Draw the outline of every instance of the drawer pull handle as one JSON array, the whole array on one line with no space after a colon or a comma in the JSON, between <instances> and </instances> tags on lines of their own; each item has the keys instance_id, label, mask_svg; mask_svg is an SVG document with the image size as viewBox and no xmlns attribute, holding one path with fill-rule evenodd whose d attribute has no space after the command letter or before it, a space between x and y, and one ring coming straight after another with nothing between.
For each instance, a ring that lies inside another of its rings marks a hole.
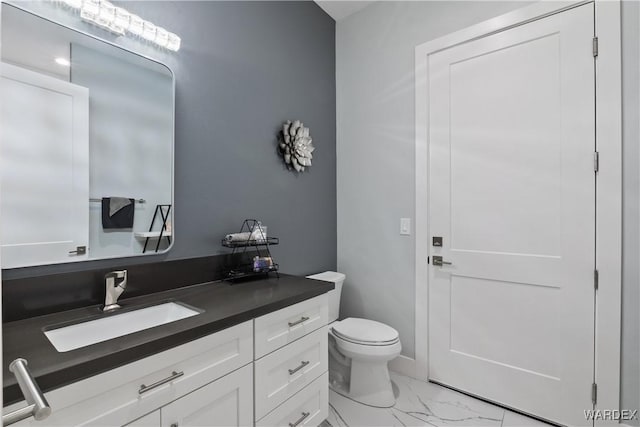
<instances>
[{"instance_id":1,"label":"drawer pull handle","mask_svg":"<svg viewBox=\"0 0 640 427\"><path fill-rule=\"evenodd\" d=\"M310 414L310 412L302 412L302 416L299 419L292 423L289 423L289 426L292 427L296 427L306 419Z\"/></svg>"},{"instance_id":2,"label":"drawer pull handle","mask_svg":"<svg viewBox=\"0 0 640 427\"><path fill-rule=\"evenodd\" d=\"M298 320L294 322L288 322L288 326L291 327L295 326L304 322L310 319L309 317L303 316Z\"/></svg>"},{"instance_id":3,"label":"drawer pull handle","mask_svg":"<svg viewBox=\"0 0 640 427\"><path fill-rule=\"evenodd\" d=\"M289 375L293 375L294 374L305 367L305 366L309 365L310 362L308 361L302 361L300 365L294 369L288 369Z\"/></svg>"},{"instance_id":4,"label":"drawer pull handle","mask_svg":"<svg viewBox=\"0 0 640 427\"><path fill-rule=\"evenodd\" d=\"M167 383L172 381L184 375L183 371L179 372L173 371L171 376L168 377L164 379L158 381L148 386L144 384L141 385L139 390L139 394L142 394L160 386Z\"/></svg>"}]
</instances>

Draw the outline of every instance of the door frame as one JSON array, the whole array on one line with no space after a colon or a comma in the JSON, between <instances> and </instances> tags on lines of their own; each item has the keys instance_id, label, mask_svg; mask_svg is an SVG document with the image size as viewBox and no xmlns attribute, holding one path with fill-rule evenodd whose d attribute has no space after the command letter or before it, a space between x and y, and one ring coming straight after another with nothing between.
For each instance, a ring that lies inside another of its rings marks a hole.
<instances>
[{"instance_id":1,"label":"door frame","mask_svg":"<svg viewBox=\"0 0 640 427\"><path fill-rule=\"evenodd\" d=\"M539 2L417 46L415 50L415 209L416 256L415 261L415 365L404 372L412 371L417 378L428 379L428 264L429 248L428 197L429 191L428 172L429 150L428 95L428 56L442 50L505 30L586 4L595 3L595 30L598 37L599 51L595 64L596 86L596 146L600 154L596 190L596 267L599 273L599 286L596 305L594 380L597 384L598 396L596 409L620 409L620 364L622 233L622 207L621 72L621 29L620 0L589 0L587 1Z\"/></svg>"}]
</instances>

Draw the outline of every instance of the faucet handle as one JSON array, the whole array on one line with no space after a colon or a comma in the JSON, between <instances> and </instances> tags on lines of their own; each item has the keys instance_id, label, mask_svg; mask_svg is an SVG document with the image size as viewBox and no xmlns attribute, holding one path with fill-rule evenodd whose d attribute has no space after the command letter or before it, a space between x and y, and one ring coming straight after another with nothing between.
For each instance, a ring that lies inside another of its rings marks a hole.
<instances>
[{"instance_id":1,"label":"faucet handle","mask_svg":"<svg viewBox=\"0 0 640 427\"><path fill-rule=\"evenodd\" d=\"M111 277L116 278L122 278L126 277L127 271L128 270L115 270L117 271L112 271L105 274L105 278Z\"/></svg>"},{"instance_id":2,"label":"faucet handle","mask_svg":"<svg viewBox=\"0 0 640 427\"><path fill-rule=\"evenodd\" d=\"M116 271L112 271L106 274L105 276L105 280L112 279L114 279L114 286L118 286L124 289L126 287L127 279L127 270L118 270ZM115 281L117 279L122 279L121 282L116 284Z\"/></svg>"}]
</instances>

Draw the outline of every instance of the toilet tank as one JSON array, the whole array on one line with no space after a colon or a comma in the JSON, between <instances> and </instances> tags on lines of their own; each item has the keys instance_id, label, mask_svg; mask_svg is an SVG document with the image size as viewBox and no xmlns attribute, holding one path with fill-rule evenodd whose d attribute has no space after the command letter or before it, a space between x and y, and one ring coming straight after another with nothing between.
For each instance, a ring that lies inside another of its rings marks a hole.
<instances>
[{"instance_id":1,"label":"toilet tank","mask_svg":"<svg viewBox=\"0 0 640 427\"><path fill-rule=\"evenodd\" d=\"M335 283L335 289L328 292L329 306L329 323L336 321L339 317L340 301L343 284L346 276L342 273L330 271L324 272L308 276L307 278Z\"/></svg>"}]
</instances>

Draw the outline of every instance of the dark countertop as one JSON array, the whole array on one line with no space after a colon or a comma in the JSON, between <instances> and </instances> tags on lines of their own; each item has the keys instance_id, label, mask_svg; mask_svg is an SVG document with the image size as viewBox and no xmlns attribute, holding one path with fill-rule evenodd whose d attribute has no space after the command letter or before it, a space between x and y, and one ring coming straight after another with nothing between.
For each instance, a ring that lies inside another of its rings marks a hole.
<instances>
[{"instance_id":1,"label":"dark countertop","mask_svg":"<svg viewBox=\"0 0 640 427\"><path fill-rule=\"evenodd\" d=\"M42 330L53 325L76 323L105 316L97 305L10 322L3 325L3 384L4 406L24 399L14 377L8 370L9 363L19 357L27 359L30 371L44 393L166 350L327 292L334 289L334 284L280 273L280 278L274 277L232 284L225 282L210 282L118 301L123 308L112 315L131 309L173 300L204 310L202 314L67 352L59 353L44 335Z\"/></svg>"}]
</instances>

